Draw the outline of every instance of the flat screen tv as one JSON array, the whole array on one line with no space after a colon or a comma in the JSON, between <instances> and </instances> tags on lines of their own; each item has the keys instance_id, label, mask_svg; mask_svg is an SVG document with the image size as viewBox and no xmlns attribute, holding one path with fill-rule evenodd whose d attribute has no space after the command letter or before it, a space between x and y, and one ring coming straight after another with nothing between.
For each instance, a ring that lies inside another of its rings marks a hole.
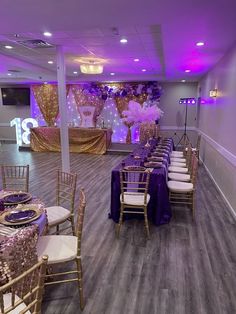
<instances>
[{"instance_id":1,"label":"flat screen tv","mask_svg":"<svg viewBox=\"0 0 236 314\"><path fill-rule=\"evenodd\" d=\"M2 97L2 101L3 105L9 106L13 105L14 106L29 106L30 104L30 88L18 88L12 87L14 88L1 88Z\"/></svg>"}]
</instances>

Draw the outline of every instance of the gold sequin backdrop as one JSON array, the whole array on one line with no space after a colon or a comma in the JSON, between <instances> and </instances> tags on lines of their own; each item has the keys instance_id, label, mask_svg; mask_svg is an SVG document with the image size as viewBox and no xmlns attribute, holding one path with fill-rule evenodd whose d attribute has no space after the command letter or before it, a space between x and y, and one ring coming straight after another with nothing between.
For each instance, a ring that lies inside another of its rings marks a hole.
<instances>
[{"instance_id":1,"label":"gold sequin backdrop","mask_svg":"<svg viewBox=\"0 0 236 314\"><path fill-rule=\"evenodd\" d=\"M54 126L54 125L56 121L59 113L58 96L58 87L57 85L47 84L43 84L41 85L32 85L32 88L34 96L42 114L44 119L48 126ZM69 91L70 86L68 84L66 87L67 96Z\"/></svg>"},{"instance_id":2,"label":"gold sequin backdrop","mask_svg":"<svg viewBox=\"0 0 236 314\"><path fill-rule=\"evenodd\" d=\"M57 85L45 84L41 85L37 85L31 86L37 103L39 107L48 126L53 126L58 116L59 111L58 104L58 92ZM101 96L94 95L90 93L83 89L83 86L79 85L67 85L67 94L68 94L70 87L74 95L77 106L77 108L80 106L94 106L96 107L94 119L95 119L95 124L97 118L101 113L103 109L105 101ZM114 99L120 118L124 118L123 111L128 109L128 104L130 100L134 100L142 105L147 99L147 93L143 93L137 96L128 94L127 96L115 96ZM131 128L134 124L122 120L125 126L129 129L127 130L126 143L131 143ZM114 83L111 85L119 89L123 89L126 83ZM103 89L107 84L97 84Z\"/></svg>"},{"instance_id":3,"label":"gold sequin backdrop","mask_svg":"<svg viewBox=\"0 0 236 314\"><path fill-rule=\"evenodd\" d=\"M72 92L73 92L77 107L78 113L79 113L78 107L83 106L95 106L94 122L96 123L97 118L101 113L103 109L105 101L98 96L90 94L90 93L85 91L82 86L78 85L72 85L71 88Z\"/></svg>"}]
</instances>

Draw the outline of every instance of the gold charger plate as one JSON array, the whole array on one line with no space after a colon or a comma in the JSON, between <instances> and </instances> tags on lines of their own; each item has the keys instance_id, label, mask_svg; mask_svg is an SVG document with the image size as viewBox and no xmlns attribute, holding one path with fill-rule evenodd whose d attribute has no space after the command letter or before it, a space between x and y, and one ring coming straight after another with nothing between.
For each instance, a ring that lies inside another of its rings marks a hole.
<instances>
[{"instance_id":1,"label":"gold charger plate","mask_svg":"<svg viewBox=\"0 0 236 314\"><path fill-rule=\"evenodd\" d=\"M162 163L160 162L152 162L151 161L144 163L144 166L150 168L162 168Z\"/></svg>"},{"instance_id":2,"label":"gold charger plate","mask_svg":"<svg viewBox=\"0 0 236 314\"><path fill-rule=\"evenodd\" d=\"M10 192L5 194L4 194L1 199L4 201L4 205L7 206L11 206L25 203L31 200L32 199L32 195L30 193L24 192ZM16 202L6 202L5 203L4 198L12 196L14 196L15 195L26 195L26 199L25 197L24 199L20 201L20 200Z\"/></svg>"},{"instance_id":3,"label":"gold charger plate","mask_svg":"<svg viewBox=\"0 0 236 314\"><path fill-rule=\"evenodd\" d=\"M4 225L11 226L18 226L27 224L39 218L42 214L42 210L40 205L36 204L30 204L28 205L22 205L18 206L13 209L6 210L1 213L0 216L0 223ZM6 220L6 216L7 216L12 212L16 211L20 211L21 210L23 211L28 210L32 210L36 212L35 216L30 219L26 219L18 222L10 222Z\"/></svg>"},{"instance_id":4,"label":"gold charger plate","mask_svg":"<svg viewBox=\"0 0 236 314\"><path fill-rule=\"evenodd\" d=\"M127 171L144 171L147 169L145 167L133 165L129 165L131 166L125 166L123 169Z\"/></svg>"}]
</instances>

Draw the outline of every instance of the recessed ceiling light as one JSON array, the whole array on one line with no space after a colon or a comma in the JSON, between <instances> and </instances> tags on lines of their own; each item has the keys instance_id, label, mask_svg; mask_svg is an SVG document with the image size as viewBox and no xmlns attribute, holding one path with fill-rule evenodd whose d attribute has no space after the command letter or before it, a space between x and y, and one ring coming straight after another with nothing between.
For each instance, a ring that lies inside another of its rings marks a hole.
<instances>
[{"instance_id":1,"label":"recessed ceiling light","mask_svg":"<svg viewBox=\"0 0 236 314\"><path fill-rule=\"evenodd\" d=\"M137 57L136 59L135 57L134 62L139 62L140 61Z\"/></svg>"},{"instance_id":2,"label":"recessed ceiling light","mask_svg":"<svg viewBox=\"0 0 236 314\"><path fill-rule=\"evenodd\" d=\"M191 70L187 69L184 71L187 73L191 72Z\"/></svg>"},{"instance_id":3,"label":"recessed ceiling light","mask_svg":"<svg viewBox=\"0 0 236 314\"><path fill-rule=\"evenodd\" d=\"M120 43L127 43L129 41L125 38L122 38L120 41Z\"/></svg>"},{"instance_id":4,"label":"recessed ceiling light","mask_svg":"<svg viewBox=\"0 0 236 314\"><path fill-rule=\"evenodd\" d=\"M180 81L183 82L183 83L187 81L183 79L183 80Z\"/></svg>"},{"instance_id":5,"label":"recessed ceiling light","mask_svg":"<svg viewBox=\"0 0 236 314\"><path fill-rule=\"evenodd\" d=\"M113 72L111 72L110 75L114 76L116 74Z\"/></svg>"},{"instance_id":6,"label":"recessed ceiling light","mask_svg":"<svg viewBox=\"0 0 236 314\"><path fill-rule=\"evenodd\" d=\"M52 33L48 32L44 32L43 35L47 37L51 37L52 35Z\"/></svg>"},{"instance_id":7,"label":"recessed ceiling light","mask_svg":"<svg viewBox=\"0 0 236 314\"><path fill-rule=\"evenodd\" d=\"M5 45L5 48L8 49L13 49L13 47L9 45Z\"/></svg>"},{"instance_id":8,"label":"recessed ceiling light","mask_svg":"<svg viewBox=\"0 0 236 314\"><path fill-rule=\"evenodd\" d=\"M49 60L48 63L49 64L53 64L53 61Z\"/></svg>"},{"instance_id":9,"label":"recessed ceiling light","mask_svg":"<svg viewBox=\"0 0 236 314\"><path fill-rule=\"evenodd\" d=\"M8 76L12 76L12 74L11 73L7 73Z\"/></svg>"},{"instance_id":10,"label":"recessed ceiling light","mask_svg":"<svg viewBox=\"0 0 236 314\"><path fill-rule=\"evenodd\" d=\"M78 74L78 72L76 71L74 71L73 74Z\"/></svg>"},{"instance_id":11,"label":"recessed ceiling light","mask_svg":"<svg viewBox=\"0 0 236 314\"><path fill-rule=\"evenodd\" d=\"M146 69L142 69L142 72L146 72Z\"/></svg>"},{"instance_id":12,"label":"recessed ceiling light","mask_svg":"<svg viewBox=\"0 0 236 314\"><path fill-rule=\"evenodd\" d=\"M203 42L198 42L197 41L196 46L204 46L206 44Z\"/></svg>"}]
</instances>

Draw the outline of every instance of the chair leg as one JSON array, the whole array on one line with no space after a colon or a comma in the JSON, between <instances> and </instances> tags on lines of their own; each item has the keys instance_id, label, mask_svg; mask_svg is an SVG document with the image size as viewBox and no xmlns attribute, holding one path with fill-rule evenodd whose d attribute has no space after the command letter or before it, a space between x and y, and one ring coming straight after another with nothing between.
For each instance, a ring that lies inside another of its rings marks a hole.
<instances>
[{"instance_id":1,"label":"chair leg","mask_svg":"<svg viewBox=\"0 0 236 314\"><path fill-rule=\"evenodd\" d=\"M69 219L71 223L71 225L73 236L77 235L76 234L75 229L74 219L74 216L70 217Z\"/></svg>"},{"instance_id":2,"label":"chair leg","mask_svg":"<svg viewBox=\"0 0 236 314\"><path fill-rule=\"evenodd\" d=\"M195 201L194 192L192 195L192 214L194 220L195 217Z\"/></svg>"},{"instance_id":3,"label":"chair leg","mask_svg":"<svg viewBox=\"0 0 236 314\"><path fill-rule=\"evenodd\" d=\"M78 277L78 285L79 293L80 303L80 307L81 311L83 310L85 305L83 293L83 289L82 274L82 267L81 258L77 258L76 261L77 265Z\"/></svg>"},{"instance_id":4,"label":"chair leg","mask_svg":"<svg viewBox=\"0 0 236 314\"><path fill-rule=\"evenodd\" d=\"M146 231L147 235L148 240L150 238L149 225L147 215L147 208L145 208L144 211L145 225L145 226Z\"/></svg>"},{"instance_id":5,"label":"chair leg","mask_svg":"<svg viewBox=\"0 0 236 314\"><path fill-rule=\"evenodd\" d=\"M116 232L118 238L119 236L121 227L123 219L123 213L124 207L125 206L121 205L120 212L119 222L117 226L117 231Z\"/></svg>"}]
</instances>

